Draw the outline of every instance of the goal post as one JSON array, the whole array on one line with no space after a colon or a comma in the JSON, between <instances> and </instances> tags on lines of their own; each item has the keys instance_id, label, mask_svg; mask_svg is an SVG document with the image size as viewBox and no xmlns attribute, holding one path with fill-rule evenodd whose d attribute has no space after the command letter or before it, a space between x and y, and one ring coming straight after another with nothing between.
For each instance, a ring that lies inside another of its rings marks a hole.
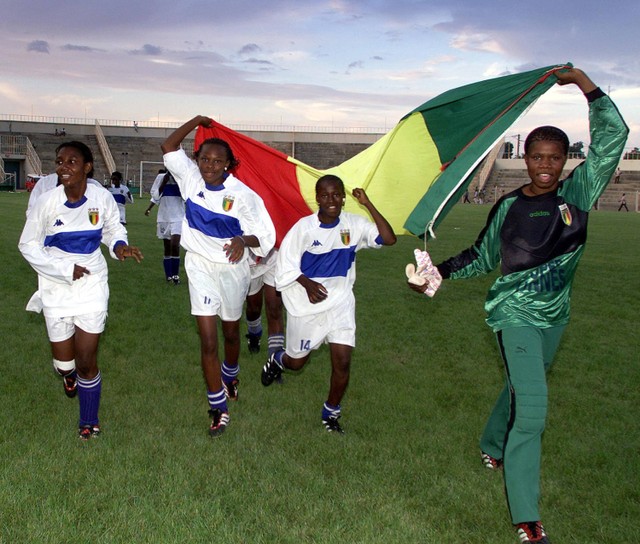
<instances>
[{"instance_id":1,"label":"goal post","mask_svg":"<svg viewBox=\"0 0 640 544\"><path fill-rule=\"evenodd\" d=\"M150 194L150 190L160 168L164 168L164 163L161 161L140 161L140 186L139 197L142 198L144 193Z\"/></svg>"}]
</instances>

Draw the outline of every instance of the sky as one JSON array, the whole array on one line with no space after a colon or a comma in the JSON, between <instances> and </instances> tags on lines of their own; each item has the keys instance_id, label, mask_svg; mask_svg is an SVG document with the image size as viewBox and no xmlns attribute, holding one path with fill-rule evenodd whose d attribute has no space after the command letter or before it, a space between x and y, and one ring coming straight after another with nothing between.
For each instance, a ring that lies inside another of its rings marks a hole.
<instances>
[{"instance_id":1,"label":"sky","mask_svg":"<svg viewBox=\"0 0 640 544\"><path fill-rule=\"evenodd\" d=\"M613 97L631 130L628 146L640 146L640 59L639 46L640 1L608 0L509 2L493 0L368 0L212 0L100 1L0 0L0 114L132 121L157 124L183 122L200 113L232 127L283 126L390 130L408 112L446 90L477 81L544 66L572 62ZM575 86L553 87L506 136L512 138L542 124L555 124L567 132L571 142L589 142L586 103Z\"/></svg>"}]
</instances>

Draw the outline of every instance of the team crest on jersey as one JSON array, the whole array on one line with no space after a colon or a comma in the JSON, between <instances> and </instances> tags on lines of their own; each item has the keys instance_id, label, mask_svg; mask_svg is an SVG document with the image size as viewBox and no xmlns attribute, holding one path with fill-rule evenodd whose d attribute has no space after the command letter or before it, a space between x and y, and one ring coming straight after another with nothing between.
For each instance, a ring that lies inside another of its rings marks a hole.
<instances>
[{"instance_id":1,"label":"team crest on jersey","mask_svg":"<svg viewBox=\"0 0 640 544\"><path fill-rule=\"evenodd\" d=\"M231 210L233 206L235 197L233 195L229 195L224 197L222 205L224 211L227 212L231 211Z\"/></svg>"},{"instance_id":2,"label":"team crest on jersey","mask_svg":"<svg viewBox=\"0 0 640 544\"><path fill-rule=\"evenodd\" d=\"M90 223L94 226L98 224L99 220L99 209L95 208L89 208L88 213Z\"/></svg>"},{"instance_id":3,"label":"team crest on jersey","mask_svg":"<svg viewBox=\"0 0 640 544\"><path fill-rule=\"evenodd\" d=\"M572 216L567 204L563 203L559 207L562 219L564 223L568 226L570 226L572 222Z\"/></svg>"},{"instance_id":4,"label":"team crest on jersey","mask_svg":"<svg viewBox=\"0 0 640 544\"><path fill-rule=\"evenodd\" d=\"M341 240L344 245L349 245L350 241L350 230L348 229L342 229L340 232Z\"/></svg>"}]
</instances>

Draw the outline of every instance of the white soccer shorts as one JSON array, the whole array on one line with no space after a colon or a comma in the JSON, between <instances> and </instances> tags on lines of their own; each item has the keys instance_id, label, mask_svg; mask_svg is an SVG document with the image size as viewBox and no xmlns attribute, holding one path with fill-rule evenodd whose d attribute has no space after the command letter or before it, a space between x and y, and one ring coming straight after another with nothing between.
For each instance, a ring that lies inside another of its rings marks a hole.
<instances>
[{"instance_id":1,"label":"white soccer shorts","mask_svg":"<svg viewBox=\"0 0 640 544\"><path fill-rule=\"evenodd\" d=\"M197 254L187 251L185 258L185 268L188 278L192 315L199 316L210 316L217 315L224 321L236 321L240 319L243 313L243 307L248 291L250 280L249 262L245 260L239 264L215 263L210 261Z\"/></svg>"},{"instance_id":2,"label":"white soccer shorts","mask_svg":"<svg viewBox=\"0 0 640 544\"><path fill-rule=\"evenodd\" d=\"M107 311L99 311L75 316L61 317L57 317L45 316L45 321L50 342L62 342L72 337L75 333L76 326L89 334L100 334L104 331L107 315Z\"/></svg>"},{"instance_id":3,"label":"white soccer shorts","mask_svg":"<svg viewBox=\"0 0 640 544\"><path fill-rule=\"evenodd\" d=\"M169 239L175 235L181 236L182 230L182 221L177 221L173 222L161 222L157 223L157 237L160 239Z\"/></svg>"},{"instance_id":4,"label":"white soccer shorts","mask_svg":"<svg viewBox=\"0 0 640 544\"><path fill-rule=\"evenodd\" d=\"M326 311L314 315L296 317L288 313L286 327L286 353L292 358L302 358L312 351L319 348L322 343L334 344L341 344L355 347L355 333L356 329L355 314L355 299L352 292L346 300Z\"/></svg>"}]
</instances>

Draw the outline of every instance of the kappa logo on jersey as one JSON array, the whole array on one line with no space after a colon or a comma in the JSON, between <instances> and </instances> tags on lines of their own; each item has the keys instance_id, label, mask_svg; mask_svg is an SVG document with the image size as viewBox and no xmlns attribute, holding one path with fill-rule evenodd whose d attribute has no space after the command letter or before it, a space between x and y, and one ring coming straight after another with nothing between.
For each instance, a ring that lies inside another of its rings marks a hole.
<instances>
[{"instance_id":1,"label":"kappa logo on jersey","mask_svg":"<svg viewBox=\"0 0 640 544\"><path fill-rule=\"evenodd\" d=\"M95 208L90 208L88 211L89 220L92 225L97 225L99 220L99 209Z\"/></svg>"},{"instance_id":2,"label":"kappa logo on jersey","mask_svg":"<svg viewBox=\"0 0 640 544\"><path fill-rule=\"evenodd\" d=\"M196 195L199 197L203 199L205 199L205 196L203 191L201 191Z\"/></svg>"},{"instance_id":3,"label":"kappa logo on jersey","mask_svg":"<svg viewBox=\"0 0 640 544\"><path fill-rule=\"evenodd\" d=\"M63 226L64 224L62 220L58 218L54 223L54 225L52 226L56 227Z\"/></svg>"},{"instance_id":4,"label":"kappa logo on jersey","mask_svg":"<svg viewBox=\"0 0 640 544\"><path fill-rule=\"evenodd\" d=\"M234 203L235 197L231 195L224 197L222 205L224 211L226 212L231 211L232 208Z\"/></svg>"},{"instance_id":5,"label":"kappa logo on jersey","mask_svg":"<svg viewBox=\"0 0 640 544\"><path fill-rule=\"evenodd\" d=\"M350 230L348 229L342 229L340 232L341 240L344 245L349 245L350 241Z\"/></svg>"},{"instance_id":6,"label":"kappa logo on jersey","mask_svg":"<svg viewBox=\"0 0 640 544\"><path fill-rule=\"evenodd\" d=\"M567 204L563 203L559 207L562 219L564 223L569 227L572 223L572 216Z\"/></svg>"},{"instance_id":7,"label":"kappa logo on jersey","mask_svg":"<svg viewBox=\"0 0 640 544\"><path fill-rule=\"evenodd\" d=\"M318 240L317 239L313 241L312 246L313 247L317 247L322 246L322 243Z\"/></svg>"}]
</instances>

